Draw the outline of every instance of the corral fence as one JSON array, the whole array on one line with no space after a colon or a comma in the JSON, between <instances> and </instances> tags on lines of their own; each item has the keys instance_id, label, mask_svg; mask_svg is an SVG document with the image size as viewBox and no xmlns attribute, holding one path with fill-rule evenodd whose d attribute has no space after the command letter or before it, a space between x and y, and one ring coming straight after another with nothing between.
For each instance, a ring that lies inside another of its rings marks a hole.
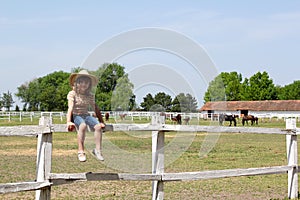
<instances>
[{"instance_id":1,"label":"corral fence","mask_svg":"<svg viewBox=\"0 0 300 200\"><path fill-rule=\"evenodd\" d=\"M66 118L66 112L62 111L58 111L44 112L46 111L38 112L10 112L0 111L0 120L6 120L10 121L17 120L22 121L29 118L32 123L33 119L38 119L41 117L49 117L53 119L58 119L63 122ZM125 119L133 121L136 120L140 120L144 119L151 120L152 116L155 115L155 112L145 111L103 111L103 115L108 112L110 119L115 119L113 120L117 121L121 120L120 115L125 115ZM225 112L215 113L205 113L197 112L193 113L175 112L166 112L165 115L167 120L171 120L171 118L179 114L182 116L182 119L195 119L199 122L201 119L205 120L218 121L221 114ZM289 118L295 118L300 123L300 113L298 112L283 113L283 112L272 113L264 112L252 112L248 113L257 117L261 120L270 120L274 118L278 120L281 119L285 120ZM235 112L231 113L225 113L228 114L232 114L239 115L239 112ZM91 116L94 112L90 112Z\"/></svg>"},{"instance_id":2,"label":"corral fence","mask_svg":"<svg viewBox=\"0 0 300 200\"><path fill-rule=\"evenodd\" d=\"M30 119L31 123L34 119L39 119L42 117L55 118L59 118L62 122L66 115L64 112L12 112L0 111L0 120L15 121L23 121L27 119Z\"/></svg>"},{"instance_id":3,"label":"corral fence","mask_svg":"<svg viewBox=\"0 0 300 200\"><path fill-rule=\"evenodd\" d=\"M13 121L11 120L16 119L20 121L24 120L24 118L29 118L31 122L32 120L33 122L33 116L34 118L35 114L34 112L2 112L4 111L0 112L0 119L4 120Z\"/></svg>"},{"instance_id":4,"label":"corral fence","mask_svg":"<svg viewBox=\"0 0 300 200\"><path fill-rule=\"evenodd\" d=\"M164 181L198 180L230 177L263 175L288 173L288 187L288 198L298 198L298 176L299 168L298 164L297 139L299 131L296 127L296 120L293 119L287 120L287 127L283 130L276 128L234 127L209 126L189 125L171 125L165 124L165 118L158 115L153 115L152 120L150 124L122 124L106 125L106 131L152 131L152 173L148 174L112 173L95 173L91 172L83 173L51 173L52 147L52 134L54 131L59 132L66 132L66 125L58 124L53 125L47 122L45 126L30 126L27 130L25 126L20 128L8 127L0 127L0 135L20 135L20 131L27 132L27 135L37 135L37 142L36 181L30 182L24 182L0 184L0 194L36 190L36 199L43 200L49 200L51 197L51 187L64 184L69 184L78 181L104 181L115 180L138 181L152 181L152 199L164 199ZM286 134L287 165L280 166L240 169L219 170L175 173L164 173L164 149L165 133L169 131L200 132L249 133L272 134Z\"/></svg>"},{"instance_id":5,"label":"corral fence","mask_svg":"<svg viewBox=\"0 0 300 200\"><path fill-rule=\"evenodd\" d=\"M63 122L66 118L66 112L62 111L53 111L49 112L45 111L37 112L12 112L0 111L0 120L14 121L19 120L17 121L22 121L25 119L30 118L31 123L34 119L39 119L43 117L45 117L53 119L58 119ZM103 111L103 116L106 113L110 114L109 115L110 119L114 119L116 121L120 120L120 115L125 115L125 119L133 121L136 120L140 120L144 119L151 120L151 119L155 112L139 111ZM207 118L202 114L200 113L186 113L172 112L168 112L166 115L166 119L172 120L170 119L180 113L183 118L198 119L196 120L205 119ZM94 112L90 112L90 116L94 114Z\"/></svg>"}]
</instances>

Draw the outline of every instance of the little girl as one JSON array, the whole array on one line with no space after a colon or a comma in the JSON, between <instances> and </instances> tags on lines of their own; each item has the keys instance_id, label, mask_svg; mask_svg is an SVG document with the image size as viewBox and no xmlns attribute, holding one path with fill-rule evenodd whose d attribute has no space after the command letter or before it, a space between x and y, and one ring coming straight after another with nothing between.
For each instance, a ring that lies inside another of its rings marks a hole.
<instances>
[{"instance_id":1,"label":"little girl","mask_svg":"<svg viewBox=\"0 0 300 200\"><path fill-rule=\"evenodd\" d=\"M103 161L104 159L101 152L102 148L102 128L105 127L100 110L99 109L95 102L95 98L91 91L92 87L97 86L98 80L95 76L89 74L86 70L83 70L78 73L72 73L69 79L70 85L74 89L67 94L68 103L67 120L67 124L68 130L72 130L75 126L77 131L78 151L78 158L80 162L86 161L86 156L84 150L84 145L85 137L87 129L87 124L91 130L94 130L94 134L96 147L92 152L96 157L99 160ZM89 109L95 112L98 118L98 120L89 114Z\"/></svg>"}]
</instances>

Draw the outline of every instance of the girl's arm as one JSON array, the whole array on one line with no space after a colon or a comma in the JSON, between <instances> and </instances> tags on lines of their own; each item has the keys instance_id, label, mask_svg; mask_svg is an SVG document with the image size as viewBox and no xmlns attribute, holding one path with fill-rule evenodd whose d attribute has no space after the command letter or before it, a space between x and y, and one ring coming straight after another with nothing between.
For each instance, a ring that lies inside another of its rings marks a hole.
<instances>
[{"instance_id":1,"label":"girl's arm","mask_svg":"<svg viewBox=\"0 0 300 200\"><path fill-rule=\"evenodd\" d=\"M104 121L100 110L97 104L95 104L95 113L99 121L99 122L104 124Z\"/></svg>"},{"instance_id":2,"label":"girl's arm","mask_svg":"<svg viewBox=\"0 0 300 200\"><path fill-rule=\"evenodd\" d=\"M71 93L70 91L67 97L68 101L68 106L67 117L66 115L67 119L67 126L70 127L68 126L72 126L75 124L72 121L72 116L74 105L74 95L73 90Z\"/></svg>"},{"instance_id":3,"label":"girl's arm","mask_svg":"<svg viewBox=\"0 0 300 200\"><path fill-rule=\"evenodd\" d=\"M67 124L72 123L73 123L72 120L72 118L73 106L69 106L68 108L67 115Z\"/></svg>"}]
</instances>

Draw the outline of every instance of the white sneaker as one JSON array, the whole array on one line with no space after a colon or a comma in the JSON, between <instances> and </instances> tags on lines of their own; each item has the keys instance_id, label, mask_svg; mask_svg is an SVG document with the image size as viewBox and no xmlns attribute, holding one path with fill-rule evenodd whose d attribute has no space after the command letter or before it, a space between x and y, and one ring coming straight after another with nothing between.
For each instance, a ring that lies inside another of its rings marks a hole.
<instances>
[{"instance_id":1,"label":"white sneaker","mask_svg":"<svg viewBox=\"0 0 300 200\"><path fill-rule=\"evenodd\" d=\"M93 149L92 153L95 155L98 160L103 161L104 161L104 159L102 155L101 151L97 151L96 149Z\"/></svg>"},{"instance_id":2,"label":"white sneaker","mask_svg":"<svg viewBox=\"0 0 300 200\"><path fill-rule=\"evenodd\" d=\"M85 162L86 160L86 156L84 152L78 152L78 158L80 162Z\"/></svg>"}]
</instances>

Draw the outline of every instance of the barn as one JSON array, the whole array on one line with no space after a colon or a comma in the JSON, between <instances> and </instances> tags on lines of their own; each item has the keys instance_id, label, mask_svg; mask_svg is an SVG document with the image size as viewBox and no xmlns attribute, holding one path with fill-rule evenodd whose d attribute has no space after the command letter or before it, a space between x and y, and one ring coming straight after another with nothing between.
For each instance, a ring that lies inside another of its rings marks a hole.
<instances>
[{"instance_id":1,"label":"barn","mask_svg":"<svg viewBox=\"0 0 300 200\"><path fill-rule=\"evenodd\" d=\"M200 112L205 115L209 118L215 114L225 113L229 114L233 114L241 116L246 115L254 115L261 118L271 118L275 117L280 118L300 118L300 100L267 100L263 101L222 101L208 102L200 108Z\"/></svg>"}]
</instances>

